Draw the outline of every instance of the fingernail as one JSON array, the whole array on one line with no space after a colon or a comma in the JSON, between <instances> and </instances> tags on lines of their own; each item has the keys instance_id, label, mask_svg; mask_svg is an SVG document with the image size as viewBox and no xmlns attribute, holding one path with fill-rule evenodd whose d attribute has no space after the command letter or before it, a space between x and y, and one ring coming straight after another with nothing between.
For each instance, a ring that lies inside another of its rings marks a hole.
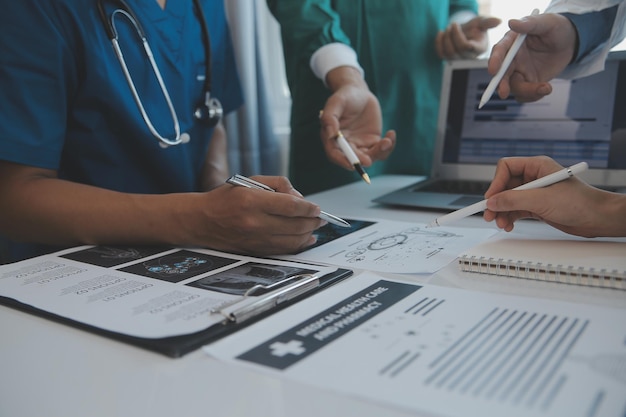
<instances>
[{"instance_id":1,"label":"fingernail","mask_svg":"<svg viewBox=\"0 0 626 417\"><path fill-rule=\"evenodd\" d=\"M538 92L542 95L546 95L550 94L551 90L552 89L548 86L542 85L538 90Z\"/></svg>"}]
</instances>

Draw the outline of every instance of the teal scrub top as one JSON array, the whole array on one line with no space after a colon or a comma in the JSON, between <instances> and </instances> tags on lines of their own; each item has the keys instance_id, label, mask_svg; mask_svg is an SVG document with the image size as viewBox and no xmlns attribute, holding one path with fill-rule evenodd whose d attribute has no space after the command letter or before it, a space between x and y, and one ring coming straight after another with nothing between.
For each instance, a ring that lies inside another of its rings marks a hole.
<instances>
[{"instance_id":1,"label":"teal scrub top","mask_svg":"<svg viewBox=\"0 0 626 417\"><path fill-rule=\"evenodd\" d=\"M292 98L289 176L295 187L305 195L358 180L358 175L337 166L328 160L321 143L318 115L331 93L310 69L310 57L319 47L334 42L349 44L356 52L370 90L379 98L383 119L383 133L394 128L397 133L397 145L388 160L375 162L367 171L371 177L381 174L404 174L421 175L430 173L433 148L436 132L443 61L437 56L434 44L437 32L446 28L453 13L466 10L477 13L477 2L473 0L310 0L306 1L268 0L268 6L280 24L284 51L286 74Z\"/></svg>"},{"instance_id":2,"label":"teal scrub top","mask_svg":"<svg viewBox=\"0 0 626 417\"><path fill-rule=\"evenodd\" d=\"M122 192L153 194L200 191L200 177L213 129L196 122L193 111L203 99L203 78L205 74L205 53L200 25L191 1L169 0L164 11L155 0L126 0L143 28L177 113L182 131L190 134L191 142L163 149L149 130L138 109L98 14L97 0L0 0L2 36L0 42L0 87L4 97L0 101L0 159L20 164L56 170L60 178ZM226 113L238 107L243 100L226 19L223 0L201 0L210 34L212 95L220 100ZM135 30L122 15L115 18L120 45L146 110L160 135L174 138L172 117ZM12 258L17 259L53 250L11 242ZM117 1L104 0L107 16L116 8Z\"/></svg>"},{"instance_id":3,"label":"teal scrub top","mask_svg":"<svg viewBox=\"0 0 626 417\"><path fill-rule=\"evenodd\" d=\"M0 40L0 88L4 95L0 103L0 159L26 165L58 170L60 178L125 192L156 193L199 191L199 178L213 129L203 126L194 119L193 111L204 98L202 84L205 71L205 53L200 26L191 1L168 1L164 11L155 0L127 0L143 28L177 113L182 131L190 134L191 142L163 149L149 130L138 109L98 13L97 0L0 0L3 11L0 20L3 35ZM115 21L121 48L143 104L157 131L169 138L174 138L173 124L169 109L135 30L123 16L117 15ZM226 113L241 105L242 97L222 0L201 0L211 39L212 95L220 99ZM107 15L117 8L114 0L104 0Z\"/></svg>"}]
</instances>

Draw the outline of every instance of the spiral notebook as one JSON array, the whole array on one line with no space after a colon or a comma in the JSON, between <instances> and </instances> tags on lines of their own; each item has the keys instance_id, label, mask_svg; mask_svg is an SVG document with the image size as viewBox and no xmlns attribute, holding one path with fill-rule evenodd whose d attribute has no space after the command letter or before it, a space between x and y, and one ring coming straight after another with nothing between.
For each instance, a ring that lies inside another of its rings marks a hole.
<instances>
[{"instance_id":1,"label":"spiral notebook","mask_svg":"<svg viewBox=\"0 0 626 417\"><path fill-rule=\"evenodd\" d=\"M528 239L516 237L506 237L489 240L474 247L459 256L458 261L462 271L510 277L626 290L626 241L620 239L612 240L579 239L574 237L570 239Z\"/></svg>"}]
</instances>

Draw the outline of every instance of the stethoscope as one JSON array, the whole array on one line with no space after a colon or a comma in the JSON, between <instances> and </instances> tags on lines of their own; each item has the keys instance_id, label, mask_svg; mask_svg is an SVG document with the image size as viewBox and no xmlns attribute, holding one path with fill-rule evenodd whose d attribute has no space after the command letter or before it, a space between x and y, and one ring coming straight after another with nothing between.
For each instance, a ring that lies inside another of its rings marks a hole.
<instances>
[{"instance_id":1,"label":"stethoscope","mask_svg":"<svg viewBox=\"0 0 626 417\"><path fill-rule=\"evenodd\" d=\"M189 142L190 138L189 133L181 133L178 118L167 89L146 38L145 33L136 16L127 3L123 0L98 0L98 8L100 16L129 86L134 99L145 122L152 135L159 140L159 144L163 147ZM162 91L170 112L174 126L175 136L172 140L162 136L155 128L146 112L131 75L119 45L119 39L115 23L115 19L118 14L125 17L134 27L143 45L145 52ZM211 96L211 50L209 33L204 14L199 0L193 0L201 27L205 52L205 74L203 87L204 101L194 110L194 118L209 127L214 127L219 121L223 114L223 109L219 100ZM117 3L118 9L114 10L108 19L104 7L104 1L111 1Z\"/></svg>"}]
</instances>

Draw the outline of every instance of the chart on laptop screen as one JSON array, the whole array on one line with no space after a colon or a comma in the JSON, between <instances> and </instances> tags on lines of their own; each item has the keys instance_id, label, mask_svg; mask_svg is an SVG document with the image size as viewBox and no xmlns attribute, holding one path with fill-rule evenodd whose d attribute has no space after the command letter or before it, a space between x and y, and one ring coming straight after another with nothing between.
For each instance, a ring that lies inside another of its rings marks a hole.
<instances>
[{"instance_id":1,"label":"chart on laptop screen","mask_svg":"<svg viewBox=\"0 0 626 417\"><path fill-rule=\"evenodd\" d=\"M452 81L460 88L462 83L466 92L463 103L451 103L458 111L449 112L449 126L453 126L446 135L457 136L455 162L466 163L492 164L504 156L550 155L561 163L568 165L584 160L593 168L607 168L611 144L619 67L617 62L608 63L604 72L575 80L552 80L553 92L538 102L528 103L518 103L513 96L503 100L495 96L481 109L477 109L480 97L490 79L490 75L485 71L471 70L459 79Z\"/></svg>"}]
</instances>

